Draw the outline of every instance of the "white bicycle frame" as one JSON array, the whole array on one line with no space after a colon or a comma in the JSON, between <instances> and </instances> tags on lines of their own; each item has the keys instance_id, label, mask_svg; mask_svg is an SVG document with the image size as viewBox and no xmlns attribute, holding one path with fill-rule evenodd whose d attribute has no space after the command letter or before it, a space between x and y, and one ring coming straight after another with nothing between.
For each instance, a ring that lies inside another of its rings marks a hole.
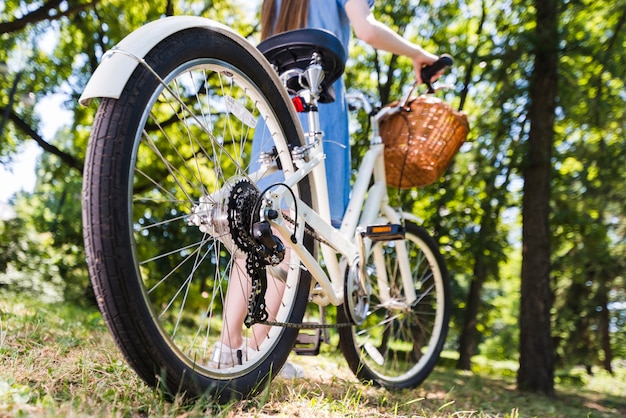
<instances>
[{"instance_id":1,"label":"white bicycle frame","mask_svg":"<svg viewBox=\"0 0 626 418\"><path fill-rule=\"evenodd\" d=\"M326 271L321 266L319 260L300 243L290 245L314 280L311 287L311 300L322 307L329 304L338 306L344 303L344 286L346 268L362 268L371 245L371 241L363 237L362 233L368 225L393 224L401 224L403 220L408 218L417 221L417 217L404 213L400 213L389 205L384 163L384 146L378 133L378 122L381 117L394 111L396 109L385 108L373 117L372 124L374 132L370 141L370 145L360 165L341 227L337 229L330 223L330 210L321 127L317 111L310 111L308 117L310 132L304 134L311 147L308 159L304 161L293 161L299 169L282 183L291 188L307 176L311 174L314 193L312 200L317 203L317 211L297 198L295 204L298 216L297 222L306 222L328 245L321 243L321 251ZM264 196L279 216L275 219L269 219L270 223L279 233L282 239L289 241L292 231L282 215L278 204L289 195L286 187L277 187ZM395 243L407 306L415 301L416 297L405 241L399 240ZM389 287L385 269L377 269L377 278L383 304L391 299L386 291ZM373 254L376 264L384 263L382 252ZM351 98L361 99L367 108L369 104L361 94ZM373 176L374 181L370 188L370 181ZM337 255L342 256L340 261Z\"/></svg>"}]
</instances>

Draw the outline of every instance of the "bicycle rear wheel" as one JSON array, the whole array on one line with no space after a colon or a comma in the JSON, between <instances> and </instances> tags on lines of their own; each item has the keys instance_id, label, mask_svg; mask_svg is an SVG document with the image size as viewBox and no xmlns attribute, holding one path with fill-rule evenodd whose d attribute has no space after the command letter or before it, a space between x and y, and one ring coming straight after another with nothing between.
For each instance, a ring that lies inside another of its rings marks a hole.
<instances>
[{"instance_id":1,"label":"bicycle rear wheel","mask_svg":"<svg viewBox=\"0 0 626 418\"><path fill-rule=\"evenodd\" d=\"M235 242L245 234L261 191L258 181L268 185L271 168L282 177L289 177L294 171L289 147L300 144L301 134L287 95L273 82L268 65L262 67L240 42L208 29L188 29L164 39L145 56L145 64L137 67L119 99L103 99L96 115L85 166L83 222L90 275L98 304L118 345L136 372L151 386L160 386L169 393L183 392L192 397L207 395L224 402L234 397L248 397L260 391L283 365L297 336L296 330L273 327L262 341L254 341L250 331L241 324L228 323L224 313L225 296L230 286L238 286L237 293L249 294L242 252ZM284 322L301 322L311 280L301 270L295 253L274 270L284 283L284 294L275 319ZM246 343L235 364L211 364L210 359L215 342L220 341L221 330L229 327L240 326ZM272 161L260 166L251 145L254 139L256 149L275 150ZM311 202L306 178L291 190L304 201ZM304 235L301 227L293 231L300 243ZM268 287L281 285L270 278Z\"/></svg>"},{"instance_id":2,"label":"bicycle rear wheel","mask_svg":"<svg viewBox=\"0 0 626 418\"><path fill-rule=\"evenodd\" d=\"M447 269L435 242L424 229L407 221L405 241L377 242L372 246L366 267L371 282L370 307L367 317L361 325L339 329L341 350L351 369L361 380L370 381L388 388L412 388L422 383L434 368L443 347L447 333L450 310L449 281ZM338 309L338 322L349 320L342 309ZM407 259L400 258L406 248ZM404 267L408 267L408 271L400 272ZM409 264L402 265L402 261Z\"/></svg>"}]
</instances>

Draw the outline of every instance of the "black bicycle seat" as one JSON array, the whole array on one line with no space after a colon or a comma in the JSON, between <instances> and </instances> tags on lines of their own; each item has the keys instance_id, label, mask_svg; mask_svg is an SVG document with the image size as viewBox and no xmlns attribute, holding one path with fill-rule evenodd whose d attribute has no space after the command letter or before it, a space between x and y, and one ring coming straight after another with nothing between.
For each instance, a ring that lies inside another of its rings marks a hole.
<instances>
[{"instance_id":1,"label":"black bicycle seat","mask_svg":"<svg viewBox=\"0 0 626 418\"><path fill-rule=\"evenodd\" d=\"M264 55L270 63L276 66L279 74L292 69L304 70L310 65L313 54L318 53L321 58L321 64L325 74L322 84L322 92L319 100L322 104L334 101L335 97L332 85L342 74L345 68L346 56L345 50L337 37L329 31L318 29L307 28L284 32L268 38L256 46Z\"/></svg>"}]
</instances>

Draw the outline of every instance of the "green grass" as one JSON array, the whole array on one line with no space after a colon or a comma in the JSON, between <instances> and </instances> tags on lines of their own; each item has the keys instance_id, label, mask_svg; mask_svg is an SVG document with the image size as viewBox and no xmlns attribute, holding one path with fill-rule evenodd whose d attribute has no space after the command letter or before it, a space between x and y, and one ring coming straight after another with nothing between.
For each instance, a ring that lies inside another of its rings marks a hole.
<instances>
[{"instance_id":1,"label":"green grass","mask_svg":"<svg viewBox=\"0 0 626 418\"><path fill-rule=\"evenodd\" d=\"M486 361L478 357L471 372L461 372L445 366L438 367L422 386L414 390L390 391L358 383L338 352L330 347L319 357L294 357L293 361L305 367L307 378L293 381L275 380L265 392L256 398L221 406L211 404L204 400L189 404L180 399L170 401L159 392L144 385L126 363L112 341L98 312L69 305L41 303L31 298L0 293L0 416L224 416L283 416L318 417L341 416L428 417L626 417L626 365L622 362L614 376L598 371L592 378L577 369L557 376L557 399L551 399L538 395L521 393L515 390L515 363Z\"/></svg>"}]
</instances>

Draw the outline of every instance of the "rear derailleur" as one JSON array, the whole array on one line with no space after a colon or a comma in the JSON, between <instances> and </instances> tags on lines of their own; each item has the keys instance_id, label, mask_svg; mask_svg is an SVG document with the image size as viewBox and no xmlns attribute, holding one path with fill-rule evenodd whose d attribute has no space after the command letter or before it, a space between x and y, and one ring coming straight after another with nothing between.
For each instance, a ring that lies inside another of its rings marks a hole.
<instances>
[{"instance_id":1,"label":"rear derailleur","mask_svg":"<svg viewBox=\"0 0 626 418\"><path fill-rule=\"evenodd\" d=\"M261 198L258 190L253 184L243 179L234 185L229 197L227 215L230 233L237 247L246 254L246 271L251 280L251 293L249 297L247 313L244 323L248 328L256 323L267 321L268 315L265 297L267 289L267 277L266 266L277 266L285 257L285 247L281 240L273 234L268 220L260 220L259 211L255 211ZM267 217L272 218L275 214L270 210Z\"/></svg>"}]
</instances>

